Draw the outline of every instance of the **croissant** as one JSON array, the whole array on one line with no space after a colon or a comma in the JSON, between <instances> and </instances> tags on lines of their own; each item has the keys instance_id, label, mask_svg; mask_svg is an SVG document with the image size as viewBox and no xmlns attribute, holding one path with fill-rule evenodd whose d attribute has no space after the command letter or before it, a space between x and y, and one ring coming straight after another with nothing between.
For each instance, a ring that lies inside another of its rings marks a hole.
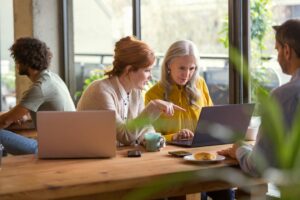
<instances>
[{"instance_id":1,"label":"croissant","mask_svg":"<svg viewBox=\"0 0 300 200\"><path fill-rule=\"evenodd\" d=\"M198 152L200 153L195 153L194 156L195 159L198 160L215 160L216 158L216 154L205 152Z\"/></svg>"}]
</instances>

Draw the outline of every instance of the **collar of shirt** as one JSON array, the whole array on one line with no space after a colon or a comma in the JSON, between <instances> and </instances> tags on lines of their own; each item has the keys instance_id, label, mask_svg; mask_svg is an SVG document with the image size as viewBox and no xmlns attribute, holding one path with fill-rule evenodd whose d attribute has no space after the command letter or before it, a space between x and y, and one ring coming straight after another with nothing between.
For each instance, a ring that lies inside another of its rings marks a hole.
<instances>
[{"instance_id":1,"label":"collar of shirt","mask_svg":"<svg viewBox=\"0 0 300 200\"><path fill-rule=\"evenodd\" d=\"M117 82L119 90L121 97L121 102L119 102L123 105L124 111L123 109L123 114L121 116L123 120L126 120L128 115L129 103L130 93L127 93L124 88L120 82L118 78L117 77Z\"/></svg>"},{"instance_id":2,"label":"collar of shirt","mask_svg":"<svg viewBox=\"0 0 300 200\"><path fill-rule=\"evenodd\" d=\"M48 73L49 75L50 70L49 69L45 69L41 71L38 76L37 79L38 81L42 76L43 74L47 74Z\"/></svg>"},{"instance_id":3,"label":"collar of shirt","mask_svg":"<svg viewBox=\"0 0 300 200\"><path fill-rule=\"evenodd\" d=\"M118 78L117 77L117 82L119 90L121 97L124 101L128 101L129 99L130 93L127 93L126 91L120 82Z\"/></svg>"},{"instance_id":4,"label":"collar of shirt","mask_svg":"<svg viewBox=\"0 0 300 200\"><path fill-rule=\"evenodd\" d=\"M184 91L185 90L185 86L181 86L176 84L172 84L171 87L171 91L174 92L179 93Z\"/></svg>"},{"instance_id":5,"label":"collar of shirt","mask_svg":"<svg viewBox=\"0 0 300 200\"><path fill-rule=\"evenodd\" d=\"M297 80L300 79L300 68L298 68L293 76L292 75L291 81Z\"/></svg>"}]
</instances>

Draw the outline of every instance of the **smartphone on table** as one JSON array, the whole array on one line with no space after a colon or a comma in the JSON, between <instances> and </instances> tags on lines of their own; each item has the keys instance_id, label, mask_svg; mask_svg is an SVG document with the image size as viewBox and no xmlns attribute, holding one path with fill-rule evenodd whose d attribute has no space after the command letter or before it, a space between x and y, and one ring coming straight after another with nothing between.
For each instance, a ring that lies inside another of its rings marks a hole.
<instances>
[{"instance_id":1,"label":"smartphone on table","mask_svg":"<svg viewBox=\"0 0 300 200\"><path fill-rule=\"evenodd\" d=\"M127 152L127 156L130 157L141 157L141 151L139 150L130 150Z\"/></svg>"},{"instance_id":2,"label":"smartphone on table","mask_svg":"<svg viewBox=\"0 0 300 200\"><path fill-rule=\"evenodd\" d=\"M173 156L178 157L183 157L188 155L192 155L192 153L186 151L180 150L176 151L169 151L168 153Z\"/></svg>"}]
</instances>

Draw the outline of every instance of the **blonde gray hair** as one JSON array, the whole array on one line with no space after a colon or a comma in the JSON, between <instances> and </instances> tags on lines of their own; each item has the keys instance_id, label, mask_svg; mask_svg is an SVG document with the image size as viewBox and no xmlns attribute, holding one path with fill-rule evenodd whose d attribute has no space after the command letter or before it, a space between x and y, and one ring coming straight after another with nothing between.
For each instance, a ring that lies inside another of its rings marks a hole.
<instances>
[{"instance_id":1,"label":"blonde gray hair","mask_svg":"<svg viewBox=\"0 0 300 200\"><path fill-rule=\"evenodd\" d=\"M198 50L196 46L192 41L186 40L181 40L172 44L169 48L164 58L161 68L161 76L160 83L164 88L165 93L164 96L164 100L168 101L169 99L168 98L172 88L172 85L171 78L168 72L168 67L174 58L182 56L193 56L195 60L196 68L191 78L185 86L184 89L186 93L188 99L190 103L190 105L194 105L197 106L195 103L200 97L199 91L197 90L196 85L196 81L199 75L200 57Z\"/></svg>"}]
</instances>

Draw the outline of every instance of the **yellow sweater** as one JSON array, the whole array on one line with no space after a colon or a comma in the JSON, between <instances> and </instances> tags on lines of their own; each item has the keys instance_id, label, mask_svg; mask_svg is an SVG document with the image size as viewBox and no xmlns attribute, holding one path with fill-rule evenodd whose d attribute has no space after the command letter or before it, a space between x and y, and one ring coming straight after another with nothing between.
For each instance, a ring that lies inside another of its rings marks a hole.
<instances>
[{"instance_id":1,"label":"yellow sweater","mask_svg":"<svg viewBox=\"0 0 300 200\"><path fill-rule=\"evenodd\" d=\"M180 87L176 85L173 85L172 89L169 95L169 101L181 107L186 109L186 112L180 111L175 110L173 117L167 116L163 114L155 121L153 125L156 131L162 133L166 137L167 141L170 141L175 133L182 129L188 129L194 131L196 127L199 115L203 106L212 106L213 104L206 84L203 78L199 77L196 83L196 87L200 94L200 98L196 102L199 108L193 105L190 105L186 96L186 93L183 87ZM160 83L157 83L146 93L145 98L145 104L147 105L151 100L160 99L164 100L164 89Z\"/></svg>"}]
</instances>

